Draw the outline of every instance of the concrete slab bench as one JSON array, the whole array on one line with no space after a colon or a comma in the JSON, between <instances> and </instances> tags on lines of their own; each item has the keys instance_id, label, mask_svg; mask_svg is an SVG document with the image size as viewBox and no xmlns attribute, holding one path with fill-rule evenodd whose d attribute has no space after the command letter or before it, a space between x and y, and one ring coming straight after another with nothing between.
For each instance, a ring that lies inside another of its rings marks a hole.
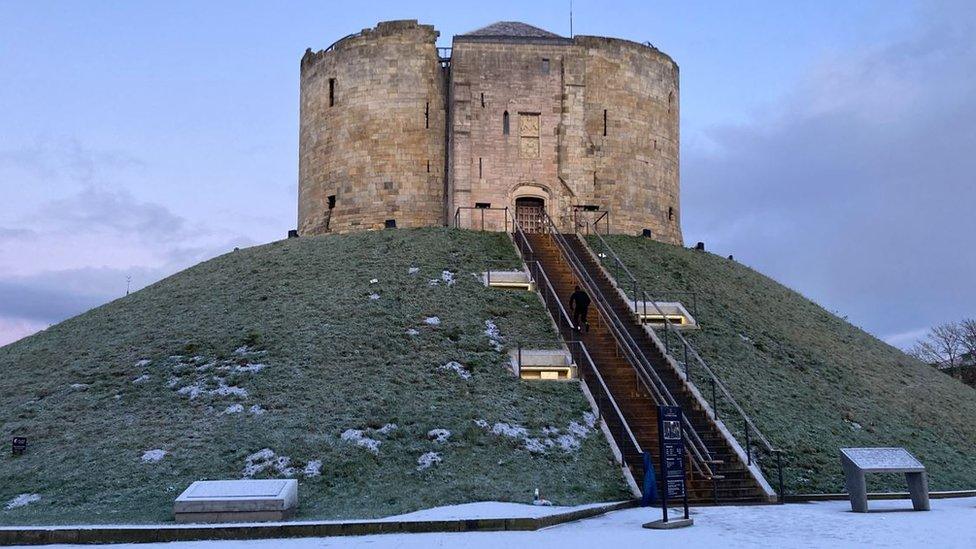
<instances>
[{"instance_id":1,"label":"concrete slab bench","mask_svg":"<svg viewBox=\"0 0 976 549\"><path fill-rule=\"evenodd\" d=\"M865 473L905 473L914 510L927 512L930 508L927 478L924 465L904 448L841 448L840 452L846 487L854 512L868 512Z\"/></svg>"},{"instance_id":2,"label":"concrete slab bench","mask_svg":"<svg viewBox=\"0 0 976 549\"><path fill-rule=\"evenodd\" d=\"M297 507L298 481L293 479L280 480L241 480L199 481L192 483L174 502L174 517L177 523L256 522L286 520L292 516Z\"/></svg>"}]
</instances>

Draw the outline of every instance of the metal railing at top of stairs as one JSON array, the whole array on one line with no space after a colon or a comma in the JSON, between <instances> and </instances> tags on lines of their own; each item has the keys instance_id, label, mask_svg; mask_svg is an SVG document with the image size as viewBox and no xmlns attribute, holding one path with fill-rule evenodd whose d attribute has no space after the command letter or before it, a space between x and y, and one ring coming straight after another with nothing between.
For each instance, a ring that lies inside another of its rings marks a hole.
<instances>
[{"instance_id":1,"label":"metal railing at top of stairs","mask_svg":"<svg viewBox=\"0 0 976 549\"><path fill-rule=\"evenodd\" d=\"M675 363L683 365L684 369L683 373L685 382L697 387L691 376L692 362L704 373L710 386L711 398L710 408L707 412L715 422L720 422L718 396L724 397L732 409L739 417L742 423L748 466L753 464L753 437L757 440L762 450L775 457L778 476L778 499L783 500L783 487L782 450L774 447L750 417L742 408L725 385L708 365L700 355L662 311L653 295L641 289L639 282L604 238L596 230L594 233L603 247L601 261L610 258L627 278L626 283L630 284L633 290L633 299L635 314L637 313L638 303L642 301L643 311L645 318L649 302L654 311L664 319L663 338L659 337L664 345L666 353L671 356ZM671 349L672 340L678 346L678 350L685 358L681 362ZM659 326L649 325L656 332L662 328Z\"/></svg>"},{"instance_id":2,"label":"metal railing at top of stairs","mask_svg":"<svg viewBox=\"0 0 976 549\"><path fill-rule=\"evenodd\" d=\"M588 289L591 299L595 302L610 333L637 374L638 378L658 405L679 406L677 402L637 344L623 326L610 304L599 290L598 286L586 271L550 217L543 211L543 228L553 239L580 283ZM712 470L711 464L717 462L711 458L710 452L685 413L683 417L683 432L690 463L699 474L708 479L723 478Z\"/></svg>"},{"instance_id":3,"label":"metal railing at top of stairs","mask_svg":"<svg viewBox=\"0 0 976 549\"><path fill-rule=\"evenodd\" d=\"M574 331L572 321L540 262L535 259L533 249L519 223L513 217L512 222L512 237L516 247L527 266L538 291L549 311L559 311L554 316L559 334L567 346L578 369L581 379L587 386L600 414L614 438L620 450L622 463L626 466L628 453L636 454L638 461L634 466L642 466L644 452L628 424L625 417L582 341L574 340L579 335ZM587 382L591 380L596 380L595 385ZM605 410L613 413L608 414Z\"/></svg>"}]
</instances>

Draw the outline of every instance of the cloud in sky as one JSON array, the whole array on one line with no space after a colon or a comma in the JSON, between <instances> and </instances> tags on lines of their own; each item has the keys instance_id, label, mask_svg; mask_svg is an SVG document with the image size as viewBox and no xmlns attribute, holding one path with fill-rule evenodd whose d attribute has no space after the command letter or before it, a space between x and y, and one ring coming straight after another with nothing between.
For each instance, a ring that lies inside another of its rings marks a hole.
<instances>
[{"instance_id":1,"label":"cloud in sky","mask_svg":"<svg viewBox=\"0 0 976 549\"><path fill-rule=\"evenodd\" d=\"M788 97L762 118L740 126L713 128L705 135L708 145L685 150L683 181L686 237L706 241L721 253L730 253L808 295L894 343L903 345L906 333L976 313L976 247L971 243L976 230L976 154L976 45L973 15L928 13L915 34L883 46L824 59Z\"/></svg>"}]
</instances>

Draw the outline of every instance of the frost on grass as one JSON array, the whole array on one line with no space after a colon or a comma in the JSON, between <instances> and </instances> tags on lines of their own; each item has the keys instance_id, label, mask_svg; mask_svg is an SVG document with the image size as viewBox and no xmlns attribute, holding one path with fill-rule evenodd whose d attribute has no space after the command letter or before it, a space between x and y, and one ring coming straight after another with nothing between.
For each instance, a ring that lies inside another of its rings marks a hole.
<instances>
[{"instance_id":1,"label":"frost on grass","mask_svg":"<svg viewBox=\"0 0 976 549\"><path fill-rule=\"evenodd\" d=\"M417 470L422 471L427 469L434 465L442 462L443 461L441 453L437 452L427 452L419 457L417 461Z\"/></svg>"},{"instance_id":2,"label":"frost on grass","mask_svg":"<svg viewBox=\"0 0 976 549\"><path fill-rule=\"evenodd\" d=\"M134 384L142 384L149 381L151 378L148 374L144 374L132 380L133 385Z\"/></svg>"},{"instance_id":3,"label":"frost on grass","mask_svg":"<svg viewBox=\"0 0 976 549\"><path fill-rule=\"evenodd\" d=\"M152 361L148 359L141 359L136 362L135 365L136 368L142 368L148 366Z\"/></svg>"},{"instance_id":4,"label":"frost on grass","mask_svg":"<svg viewBox=\"0 0 976 549\"><path fill-rule=\"evenodd\" d=\"M381 296L379 294L375 293L371 293L369 296L369 299L372 300L379 300Z\"/></svg>"},{"instance_id":5,"label":"frost on grass","mask_svg":"<svg viewBox=\"0 0 976 549\"><path fill-rule=\"evenodd\" d=\"M441 321L439 317L435 316L431 316L424 319L425 324L432 326L437 326L441 324Z\"/></svg>"},{"instance_id":6,"label":"frost on grass","mask_svg":"<svg viewBox=\"0 0 976 549\"><path fill-rule=\"evenodd\" d=\"M517 424L512 424L501 422L493 424L491 432L496 435L514 438L526 438L529 432L523 427Z\"/></svg>"},{"instance_id":7,"label":"frost on grass","mask_svg":"<svg viewBox=\"0 0 976 549\"><path fill-rule=\"evenodd\" d=\"M305 478L317 477L321 475L322 460L313 460L308 462L303 470L303 474Z\"/></svg>"},{"instance_id":8,"label":"frost on grass","mask_svg":"<svg viewBox=\"0 0 976 549\"><path fill-rule=\"evenodd\" d=\"M255 404L250 407L248 411L252 414L255 415L263 415L267 411L260 406L261 405Z\"/></svg>"},{"instance_id":9,"label":"frost on grass","mask_svg":"<svg viewBox=\"0 0 976 549\"><path fill-rule=\"evenodd\" d=\"M223 413L226 414L235 414L242 413L244 409L243 405L238 403L239 404L234 404L226 408Z\"/></svg>"},{"instance_id":10,"label":"frost on grass","mask_svg":"<svg viewBox=\"0 0 976 549\"><path fill-rule=\"evenodd\" d=\"M339 436L341 440L358 446L366 449L374 454L378 454L379 452L380 441L366 436L363 430L355 429L348 429Z\"/></svg>"},{"instance_id":11,"label":"frost on grass","mask_svg":"<svg viewBox=\"0 0 976 549\"><path fill-rule=\"evenodd\" d=\"M163 459L167 454L166 450L158 449L153 449L144 452L140 460L145 463L157 463Z\"/></svg>"},{"instance_id":12,"label":"frost on grass","mask_svg":"<svg viewBox=\"0 0 976 549\"><path fill-rule=\"evenodd\" d=\"M451 361L441 366L440 365L440 369L449 370L454 372L460 377L465 380L471 379L471 373L464 366L459 363L455 361Z\"/></svg>"},{"instance_id":13,"label":"frost on grass","mask_svg":"<svg viewBox=\"0 0 976 549\"><path fill-rule=\"evenodd\" d=\"M483 419L476 419L472 421L475 425L483 429L487 429L489 425L487 421Z\"/></svg>"},{"instance_id":14,"label":"frost on grass","mask_svg":"<svg viewBox=\"0 0 976 549\"><path fill-rule=\"evenodd\" d=\"M501 341L501 335L497 325L490 319L485 321L485 334L488 339L491 346L496 352L501 352L504 347Z\"/></svg>"},{"instance_id":15,"label":"frost on grass","mask_svg":"<svg viewBox=\"0 0 976 549\"><path fill-rule=\"evenodd\" d=\"M6 510L9 510L25 506L40 500L41 496L38 494L20 494L8 501L5 506Z\"/></svg>"},{"instance_id":16,"label":"frost on grass","mask_svg":"<svg viewBox=\"0 0 976 549\"><path fill-rule=\"evenodd\" d=\"M407 329L405 333L410 336L415 336L419 335L419 331L413 328L409 328L411 329Z\"/></svg>"},{"instance_id":17,"label":"frost on grass","mask_svg":"<svg viewBox=\"0 0 976 549\"><path fill-rule=\"evenodd\" d=\"M295 475L295 470L291 465L291 458L286 456L277 456L274 451L269 448L265 448L253 454L252 454L245 459L245 466L242 472L243 478L251 478L256 475L265 471L273 471L282 476L289 477Z\"/></svg>"},{"instance_id":18,"label":"frost on grass","mask_svg":"<svg viewBox=\"0 0 976 549\"><path fill-rule=\"evenodd\" d=\"M451 432L446 429L439 428L430 430L427 434L427 437L435 442L440 443L446 443L448 439L451 435Z\"/></svg>"},{"instance_id":19,"label":"frost on grass","mask_svg":"<svg viewBox=\"0 0 976 549\"><path fill-rule=\"evenodd\" d=\"M70 388L74 390L83 390L87 389L90 385L89 384L79 383L74 383L70 385Z\"/></svg>"}]
</instances>

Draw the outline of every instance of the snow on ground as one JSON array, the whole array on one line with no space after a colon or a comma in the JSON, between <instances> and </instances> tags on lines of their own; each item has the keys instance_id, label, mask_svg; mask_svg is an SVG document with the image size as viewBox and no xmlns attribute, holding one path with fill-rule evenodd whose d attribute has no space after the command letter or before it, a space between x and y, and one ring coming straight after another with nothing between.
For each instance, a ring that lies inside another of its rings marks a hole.
<instances>
[{"instance_id":1,"label":"snow on ground","mask_svg":"<svg viewBox=\"0 0 976 549\"><path fill-rule=\"evenodd\" d=\"M439 367L441 369L454 371L458 376L465 380L471 379L471 373L464 366L459 363L455 361L451 361Z\"/></svg>"},{"instance_id":2,"label":"snow on ground","mask_svg":"<svg viewBox=\"0 0 976 549\"><path fill-rule=\"evenodd\" d=\"M428 431L427 436L430 439L438 443L445 443L451 435L450 430L438 428Z\"/></svg>"},{"instance_id":3,"label":"snow on ground","mask_svg":"<svg viewBox=\"0 0 976 549\"><path fill-rule=\"evenodd\" d=\"M398 425L394 423L389 423L384 425L375 431L381 434L386 435L398 429Z\"/></svg>"},{"instance_id":4,"label":"snow on ground","mask_svg":"<svg viewBox=\"0 0 976 549\"><path fill-rule=\"evenodd\" d=\"M419 457L417 461L417 471L422 471L427 469L434 465L443 461L441 453L437 452L427 452Z\"/></svg>"},{"instance_id":5,"label":"snow on ground","mask_svg":"<svg viewBox=\"0 0 976 549\"><path fill-rule=\"evenodd\" d=\"M288 477L295 475L295 470L291 465L291 458L286 456L279 456L271 449L265 448L249 456L245 460L245 466L242 472L243 478L249 478L266 470L273 469L280 475Z\"/></svg>"},{"instance_id":6,"label":"snow on ground","mask_svg":"<svg viewBox=\"0 0 976 549\"><path fill-rule=\"evenodd\" d=\"M234 404L229 406L224 410L223 414L233 414L242 413L244 409L242 404Z\"/></svg>"},{"instance_id":7,"label":"snow on ground","mask_svg":"<svg viewBox=\"0 0 976 549\"><path fill-rule=\"evenodd\" d=\"M142 368L149 365L152 361L148 359L141 359L135 363L135 367L138 368Z\"/></svg>"},{"instance_id":8,"label":"snow on ground","mask_svg":"<svg viewBox=\"0 0 976 549\"><path fill-rule=\"evenodd\" d=\"M74 390L83 390L87 389L90 385L89 384L79 383L74 383L70 385L70 388Z\"/></svg>"},{"instance_id":9,"label":"snow on ground","mask_svg":"<svg viewBox=\"0 0 976 549\"><path fill-rule=\"evenodd\" d=\"M416 274L420 272L420 268L415 266L413 266L408 269L408 274L412 275Z\"/></svg>"},{"instance_id":10,"label":"snow on ground","mask_svg":"<svg viewBox=\"0 0 976 549\"><path fill-rule=\"evenodd\" d=\"M447 270L443 270L441 276L441 280L447 284L448 286L452 286L456 283L455 276L453 272Z\"/></svg>"},{"instance_id":11,"label":"snow on ground","mask_svg":"<svg viewBox=\"0 0 976 549\"><path fill-rule=\"evenodd\" d=\"M20 494L7 502L4 509L9 510L25 506L40 500L42 497L38 494Z\"/></svg>"},{"instance_id":12,"label":"snow on ground","mask_svg":"<svg viewBox=\"0 0 976 549\"><path fill-rule=\"evenodd\" d=\"M497 325L490 319L485 321L485 334L488 339L491 346L496 352L501 352L505 348L501 342L501 335Z\"/></svg>"},{"instance_id":13,"label":"snow on ground","mask_svg":"<svg viewBox=\"0 0 976 549\"><path fill-rule=\"evenodd\" d=\"M529 452L541 454L547 453L549 449L558 448L567 453L578 451L583 439L587 438L592 431L595 424L595 416L588 412L583 416L583 424L572 420L566 428L567 433L561 433L560 429L550 426L541 429L541 436L531 436L528 430L523 426L512 423L498 422L491 426L490 432L495 435L513 438L521 441ZM488 429L488 423L483 420L475 420L475 424L484 429Z\"/></svg>"},{"instance_id":14,"label":"snow on ground","mask_svg":"<svg viewBox=\"0 0 976 549\"><path fill-rule=\"evenodd\" d=\"M364 448L375 454L379 454L379 447L381 442L366 436L363 430L355 429L346 429L340 436L341 440L351 443Z\"/></svg>"},{"instance_id":15,"label":"snow on ground","mask_svg":"<svg viewBox=\"0 0 976 549\"><path fill-rule=\"evenodd\" d=\"M152 377L147 374L144 374L132 380L133 385L134 384L141 384L149 381Z\"/></svg>"},{"instance_id":16,"label":"snow on ground","mask_svg":"<svg viewBox=\"0 0 976 549\"><path fill-rule=\"evenodd\" d=\"M372 300L378 300L382 297L378 294L376 293L372 293L369 295L369 299Z\"/></svg>"},{"instance_id":17,"label":"snow on ground","mask_svg":"<svg viewBox=\"0 0 976 549\"><path fill-rule=\"evenodd\" d=\"M267 411L258 404L257 404L250 406L249 411L250 413L256 415L261 415L263 414Z\"/></svg>"},{"instance_id":18,"label":"snow on ground","mask_svg":"<svg viewBox=\"0 0 976 549\"><path fill-rule=\"evenodd\" d=\"M322 460L312 460L307 463L303 471L303 475L307 478L317 477L321 475Z\"/></svg>"},{"instance_id":19,"label":"snow on ground","mask_svg":"<svg viewBox=\"0 0 976 549\"><path fill-rule=\"evenodd\" d=\"M852 513L848 501L760 506L705 507L692 509L695 526L674 530L646 530L641 525L661 517L659 508L630 509L534 531L404 534L247 541L211 541L105 546L114 549L254 549L268 547L279 549L310 549L324 547L421 549L442 547L489 548L505 546L562 549L605 547L753 548L758 547L827 549L876 547L895 548L929 547L951 549L976 547L976 498L932 500L931 512L912 512L909 500L871 501L869 514ZM556 507L536 507L512 503L482 502L424 510L382 520L433 520L543 516L571 509Z\"/></svg>"},{"instance_id":20,"label":"snow on ground","mask_svg":"<svg viewBox=\"0 0 976 549\"><path fill-rule=\"evenodd\" d=\"M144 452L140 460L146 463L156 463L162 460L166 456L167 452L161 449L153 449Z\"/></svg>"},{"instance_id":21,"label":"snow on ground","mask_svg":"<svg viewBox=\"0 0 976 549\"><path fill-rule=\"evenodd\" d=\"M441 324L441 320L436 316L430 316L432 317L427 317L424 321L427 325L436 326Z\"/></svg>"},{"instance_id":22,"label":"snow on ground","mask_svg":"<svg viewBox=\"0 0 976 549\"><path fill-rule=\"evenodd\" d=\"M411 329L407 329L405 333L410 336L415 336L419 335L420 332L416 329L410 328Z\"/></svg>"}]
</instances>

